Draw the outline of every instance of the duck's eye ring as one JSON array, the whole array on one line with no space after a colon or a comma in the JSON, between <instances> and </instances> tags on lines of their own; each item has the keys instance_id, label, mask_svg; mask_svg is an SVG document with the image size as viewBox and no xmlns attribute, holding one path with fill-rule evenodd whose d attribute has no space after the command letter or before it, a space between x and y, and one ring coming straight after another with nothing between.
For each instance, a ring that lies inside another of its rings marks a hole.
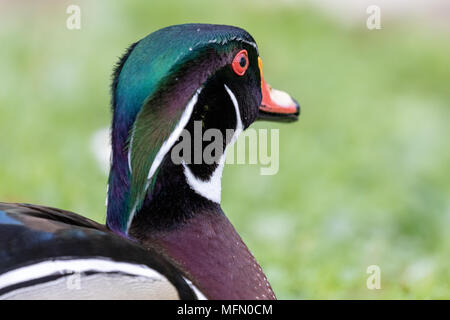
<instances>
[{"instance_id":1,"label":"duck's eye ring","mask_svg":"<svg viewBox=\"0 0 450 320\"><path fill-rule=\"evenodd\" d=\"M240 51L239 51L234 58L232 64L233 71L238 75L240 76L244 75L249 65L248 54L246 50L245 49Z\"/></svg>"}]
</instances>

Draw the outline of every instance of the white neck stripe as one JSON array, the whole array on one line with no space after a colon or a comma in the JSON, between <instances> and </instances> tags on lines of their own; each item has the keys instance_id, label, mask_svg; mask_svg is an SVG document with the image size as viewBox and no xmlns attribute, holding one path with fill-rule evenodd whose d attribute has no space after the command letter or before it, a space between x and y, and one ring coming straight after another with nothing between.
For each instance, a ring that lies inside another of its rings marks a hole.
<instances>
[{"instance_id":1,"label":"white neck stripe","mask_svg":"<svg viewBox=\"0 0 450 320\"><path fill-rule=\"evenodd\" d=\"M151 179L163 160L165 156L169 151L180 136L183 130L187 124L192 114L195 104L197 103L198 97L202 89L201 86L195 93L186 106L184 111L178 123L172 133L170 134L168 139L164 142L156 155L154 160L151 166L147 177L147 181L144 189L144 193L146 193L149 187ZM126 233L128 233L132 221L136 213L137 201L136 201L131 212L128 220L127 225ZM129 159L130 171L131 173L131 159L129 154L128 157ZM133 130L132 137L133 137L134 132ZM130 148L129 152L131 151L131 144Z\"/></svg>"},{"instance_id":2,"label":"white neck stripe","mask_svg":"<svg viewBox=\"0 0 450 320\"><path fill-rule=\"evenodd\" d=\"M147 183L146 190L150 181L149 181L152 177L161 163L164 157L169 151L174 144L178 139L189 120L193 111L195 105L197 102L198 96L203 88L199 88L191 99L188 103L177 125L174 130L170 135L168 139L163 143L154 160L151 166L147 179Z\"/></svg>"}]
</instances>

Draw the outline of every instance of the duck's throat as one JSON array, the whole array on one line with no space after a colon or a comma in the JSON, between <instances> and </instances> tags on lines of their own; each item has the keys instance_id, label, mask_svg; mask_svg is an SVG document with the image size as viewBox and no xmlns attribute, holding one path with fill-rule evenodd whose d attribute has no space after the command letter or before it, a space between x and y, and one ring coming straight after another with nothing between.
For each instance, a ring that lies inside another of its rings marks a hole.
<instances>
[{"instance_id":1,"label":"duck's throat","mask_svg":"<svg viewBox=\"0 0 450 320\"><path fill-rule=\"evenodd\" d=\"M261 268L230 222L222 212L206 212L195 216L171 230L155 232L142 235L136 234L137 240L145 246L158 250L183 272L186 277L209 299L275 299L274 293Z\"/></svg>"}]
</instances>

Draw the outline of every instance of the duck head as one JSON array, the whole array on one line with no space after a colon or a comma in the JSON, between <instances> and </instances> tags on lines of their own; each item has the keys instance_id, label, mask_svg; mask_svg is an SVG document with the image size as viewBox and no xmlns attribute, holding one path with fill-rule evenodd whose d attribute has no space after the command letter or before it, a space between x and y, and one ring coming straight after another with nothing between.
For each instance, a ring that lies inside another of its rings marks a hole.
<instances>
[{"instance_id":1,"label":"duck head","mask_svg":"<svg viewBox=\"0 0 450 320\"><path fill-rule=\"evenodd\" d=\"M112 159L108 195L107 224L110 229L127 236L133 221L138 217L146 217L148 226L157 229L168 228L177 221L183 221L191 217L201 206L220 206L220 181L223 164L223 154L218 155L221 160L211 164L173 163L170 152L184 131L194 134L196 121L200 122L203 130L214 128L224 133L224 148L256 120L295 121L299 114L299 104L286 93L273 89L265 82L262 71L262 63L255 40L244 30L232 26L199 24L187 24L168 27L154 32L131 46L116 67L112 88L113 121L112 126ZM226 134L226 129L234 129L232 138ZM193 153L200 152L192 146Z\"/></svg>"}]
</instances>

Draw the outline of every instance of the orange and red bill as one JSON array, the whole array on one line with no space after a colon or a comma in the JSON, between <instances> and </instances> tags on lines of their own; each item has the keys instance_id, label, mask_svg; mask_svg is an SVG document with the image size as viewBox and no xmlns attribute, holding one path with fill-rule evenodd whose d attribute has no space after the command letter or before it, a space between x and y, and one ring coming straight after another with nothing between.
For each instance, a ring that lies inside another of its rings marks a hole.
<instances>
[{"instance_id":1,"label":"orange and red bill","mask_svg":"<svg viewBox=\"0 0 450 320\"><path fill-rule=\"evenodd\" d=\"M300 113L300 107L298 103L288 94L286 92L274 89L268 84L265 81L262 72L262 60L258 56L258 61L261 74L261 80L262 100L261 105L259 109L259 113L258 120L265 120L285 122L292 122L297 120Z\"/></svg>"}]
</instances>

